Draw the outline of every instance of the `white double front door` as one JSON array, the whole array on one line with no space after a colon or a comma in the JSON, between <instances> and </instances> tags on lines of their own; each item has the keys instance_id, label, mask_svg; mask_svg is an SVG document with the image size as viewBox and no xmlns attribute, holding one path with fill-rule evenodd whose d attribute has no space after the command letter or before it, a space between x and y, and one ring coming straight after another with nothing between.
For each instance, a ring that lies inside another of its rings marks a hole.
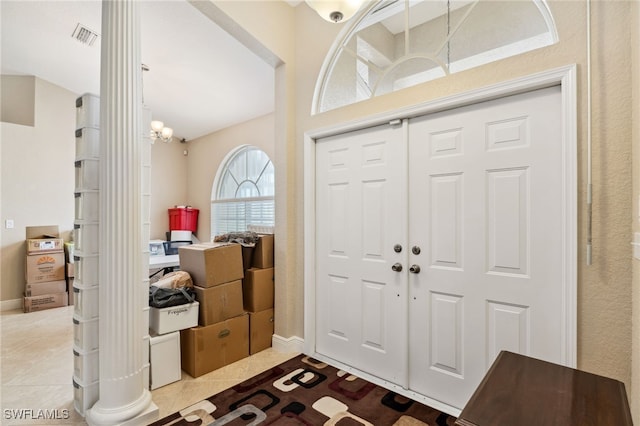
<instances>
[{"instance_id":1,"label":"white double front door","mask_svg":"<svg viewBox=\"0 0 640 426\"><path fill-rule=\"evenodd\" d=\"M316 140L316 197L315 352L456 409L463 407L502 348L559 363L565 363L566 340L564 334L568 314L564 308L564 230L567 220L563 199L568 184L563 177L565 160L562 139L559 85L406 120L398 125L384 125Z\"/></svg>"}]
</instances>

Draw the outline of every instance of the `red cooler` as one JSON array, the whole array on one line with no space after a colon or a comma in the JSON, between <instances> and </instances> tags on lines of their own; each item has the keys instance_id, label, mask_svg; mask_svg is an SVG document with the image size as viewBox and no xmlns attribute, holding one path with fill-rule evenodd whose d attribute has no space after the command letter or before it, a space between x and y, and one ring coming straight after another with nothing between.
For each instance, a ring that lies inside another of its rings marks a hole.
<instances>
[{"instance_id":1,"label":"red cooler","mask_svg":"<svg viewBox=\"0 0 640 426\"><path fill-rule=\"evenodd\" d=\"M197 226L199 210L191 207L177 207L168 209L169 216L170 230L187 230L195 233L197 230Z\"/></svg>"}]
</instances>

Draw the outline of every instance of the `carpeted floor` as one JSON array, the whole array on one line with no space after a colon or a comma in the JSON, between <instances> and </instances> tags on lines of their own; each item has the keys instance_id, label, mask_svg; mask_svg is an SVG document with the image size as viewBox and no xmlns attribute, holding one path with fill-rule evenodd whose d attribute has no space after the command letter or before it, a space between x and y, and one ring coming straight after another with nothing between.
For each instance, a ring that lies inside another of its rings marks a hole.
<instances>
[{"instance_id":1,"label":"carpeted floor","mask_svg":"<svg viewBox=\"0 0 640 426\"><path fill-rule=\"evenodd\" d=\"M337 369L319 361L300 355L227 390L153 423L152 426L207 425L302 425L314 426L327 425L349 426L364 425L383 426L387 425L406 426L422 425L437 426L454 426L455 418Z\"/></svg>"}]
</instances>

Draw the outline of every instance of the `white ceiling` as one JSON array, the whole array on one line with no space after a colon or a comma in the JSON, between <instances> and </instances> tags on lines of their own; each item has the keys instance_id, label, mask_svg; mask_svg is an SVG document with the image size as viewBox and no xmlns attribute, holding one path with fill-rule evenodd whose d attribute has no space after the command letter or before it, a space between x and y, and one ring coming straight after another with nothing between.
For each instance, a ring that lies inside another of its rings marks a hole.
<instances>
[{"instance_id":1,"label":"white ceiling","mask_svg":"<svg viewBox=\"0 0 640 426\"><path fill-rule=\"evenodd\" d=\"M184 0L140 1L142 62L151 69L143 74L144 103L151 109L154 118L173 128L175 137L190 140L229 126L272 112L274 108L274 72L273 68L212 22L194 7ZM97 0L51 1L0 0L1 26L1 73L12 75L33 75L65 88L79 95L86 93L99 94L100 38L91 48L70 37L79 22L100 34L101 30L101 2Z\"/></svg>"}]
</instances>

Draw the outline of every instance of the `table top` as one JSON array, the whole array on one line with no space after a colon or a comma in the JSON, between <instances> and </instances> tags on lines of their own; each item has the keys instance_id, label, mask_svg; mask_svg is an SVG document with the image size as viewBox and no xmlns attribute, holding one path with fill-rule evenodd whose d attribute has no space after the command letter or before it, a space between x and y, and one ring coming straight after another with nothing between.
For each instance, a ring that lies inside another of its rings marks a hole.
<instances>
[{"instance_id":1,"label":"table top","mask_svg":"<svg viewBox=\"0 0 640 426\"><path fill-rule=\"evenodd\" d=\"M624 384L616 380L502 350L454 424L461 426L478 426L575 425L586 426L633 425Z\"/></svg>"},{"instance_id":2,"label":"table top","mask_svg":"<svg viewBox=\"0 0 640 426\"><path fill-rule=\"evenodd\" d=\"M175 267L179 266L179 255L171 255L149 256L149 269L158 269L170 267Z\"/></svg>"}]
</instances>

